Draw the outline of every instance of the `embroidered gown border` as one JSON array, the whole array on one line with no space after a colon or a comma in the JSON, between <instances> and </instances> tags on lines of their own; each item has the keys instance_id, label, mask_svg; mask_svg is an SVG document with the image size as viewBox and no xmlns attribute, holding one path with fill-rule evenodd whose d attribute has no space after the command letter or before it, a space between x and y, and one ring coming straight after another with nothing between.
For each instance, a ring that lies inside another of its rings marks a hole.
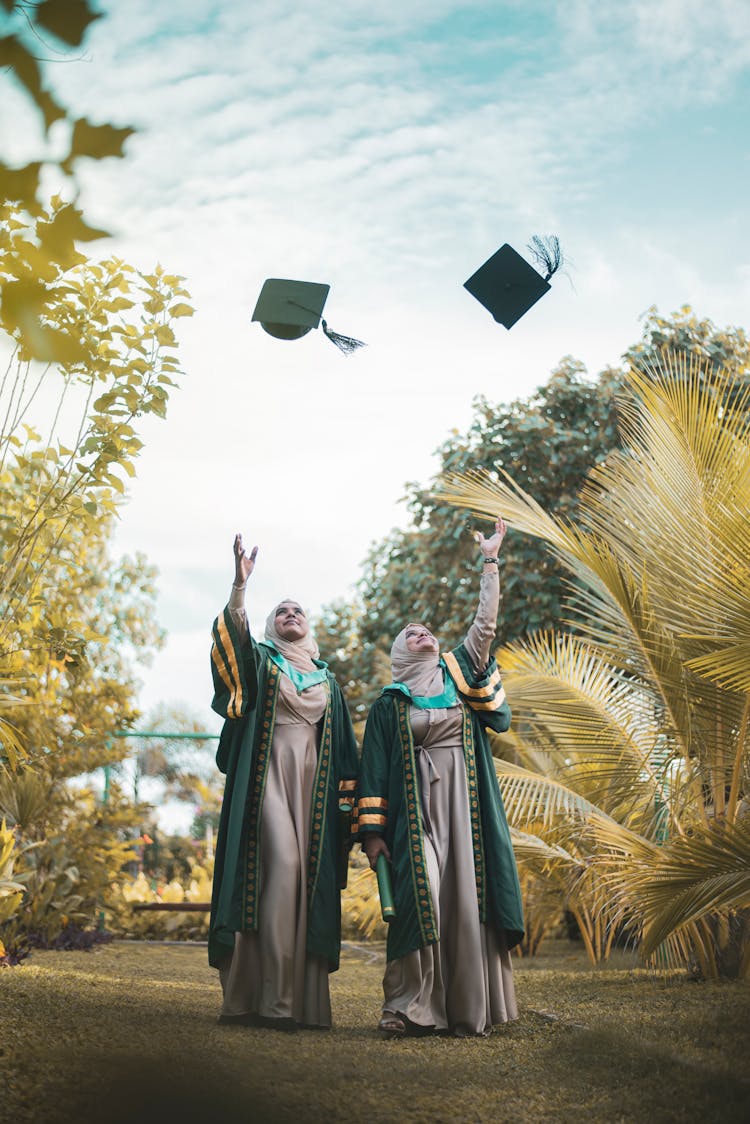
<instances>
[{"instance_id":1,"label":"embroidered gown border","mask_svg":"<svg viewBox=\"0 0 750 1124\"><path fill-rule=\"evenodd\" d=\"M401 697L394 699L398 717L398 726L403 755L404 794L409 836L409 849L412 883L418 907L420 933L424 944L434 943L439 939L424 853L424 838L421 818L414 743L409 718L409 701ZM477 770L471 709L465 706L462 709L462 747L466 771L467 796L469 805L477 898L481 922L487 923L487 900L485 874L485 854L479 802Z\"/></svg>"},{"instance_id":2,"label":"embroidered gown border","mask_svg":"<svg viewBox=\"0 0 750 1124\"><path fill-rule=\"evenodd\" d=\"M263 706L262 729L257 755L248 810L247 863L244 887L243 915L246 928L256 930L258 926L259 871L259 852L263 799L268 771L281 672L270 658L267 662L268 686ZM332 712L330 688L326 682L327 698L312 801L307 876L306 882L309 910L317 887L326 828L326 818L332 749Z\"/></svg>"},{"instance_id":3,"label":"embroidered gown border","mask_svg":"<svg viewBox=\"0 0 750 1124\"><path fill-rule=\"evenodd\" d=\"M480 811L475 746L471 710L464 705L462 719L462 744L465 764L473 847L476 888L481 922L486 924L487 914L485 875L485 856Z\"/></svg>"},{"instance_id":4,"label":"embroidered gown border","mask_svg":"<svg viewBox=\"0 0 750 1124\"><path fill-rule=\"evenodd\" d=\"M332 711L330 686L326 680L326 707L321 738L311 812L310 837L307 880L308 908L311 908L317 886L320 869L322 849L325 835L332 747Z\"/></svg>"},{"instance_id":5,"label":"embroidered gown border","mask_svg":"<svg viewBox=\"0 0 750 1124\"><path fill-rule=\"evenodd\" d=\"M268 659L268 686L263 706L262 727L257 754L248 811L248 831L246 875L244 887L243 916L246 928L256 930L258 925L259 873L259 846L263 796L267 777L281 673L272 662Z\"/></svg>"},{"instance_id":6,"label":"embroidered gown border","mask_svg":"<svg viewBox=\"0 0 750 1124\"><path fill-rule=\"evenodd\" d=\"M403 754L403 774L404 796L408 827L410 867L415 900L418 904L418 920L423 944L436 943L439 939L427 870L414 745L409 716L409 700L400 696L394 700L397 712L399 733Z\"/></svg>"}]
</instances>

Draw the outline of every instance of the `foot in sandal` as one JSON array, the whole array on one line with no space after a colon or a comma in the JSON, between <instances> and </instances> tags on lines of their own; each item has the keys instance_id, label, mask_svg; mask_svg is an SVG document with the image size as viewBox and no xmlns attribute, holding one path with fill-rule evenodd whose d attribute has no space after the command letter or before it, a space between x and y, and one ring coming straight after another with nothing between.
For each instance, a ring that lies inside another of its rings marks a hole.
<instances>
[{"instance_id":1,"label":"foot in sandal","mask_svg":"<svg viewBox=\"0 0 750 1124\"><path fill-rule=\"evenodd\" d=\"M403 1037L406 1033L406 1027L405 1022L402 1016L396 1013L385 1011L382 1016L378 1024L378 1029L383 1032L388 1037Z\"/></svg>"}]
</instances>

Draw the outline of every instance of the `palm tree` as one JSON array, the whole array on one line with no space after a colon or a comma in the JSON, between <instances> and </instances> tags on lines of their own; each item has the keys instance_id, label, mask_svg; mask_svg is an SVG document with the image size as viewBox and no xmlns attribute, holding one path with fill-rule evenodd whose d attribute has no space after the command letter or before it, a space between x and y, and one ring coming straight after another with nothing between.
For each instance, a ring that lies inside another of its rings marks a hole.
<instances>
[{"instance_id":1,"label":"palm tree","mask_svg":"<svg viewBox=\"0 0 750 1124\"><path fill-rule=\"evenodd\" d=\"M501 511L512 528L544 539L570 575L569 633L541 633L503 649L499 656L518 729L497 766L512 824L565 851L569 859L547 857L607 936L623 928L639 941L643 956L692 962L705 976L750 976L750 521L750 394L736 373L714 370L693 356L663 354L630 373L621 407L622 448L592 470L582 490L577 525L547 514L507 476L476 472L445 478L439 498L488 517Z\"/></svg>"}]
</instances>

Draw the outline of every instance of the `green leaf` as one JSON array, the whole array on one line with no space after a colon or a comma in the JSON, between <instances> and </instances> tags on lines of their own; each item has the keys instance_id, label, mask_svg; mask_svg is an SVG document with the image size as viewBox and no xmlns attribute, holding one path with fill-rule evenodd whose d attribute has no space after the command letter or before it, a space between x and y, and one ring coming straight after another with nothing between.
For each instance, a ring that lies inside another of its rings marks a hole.
<instances>
[{"instance_id":1,"label":"green leaf","mask_svg":"<svg viewBox=\"0 0 750 1124\"><path fill-rule=\"evenodd\" d=\"M176 318L181 317L188 317L194 315L194 310L191 306L184 303L177 303L170 308L169 311L170 315Z\"/></svg>"}]
</instances>

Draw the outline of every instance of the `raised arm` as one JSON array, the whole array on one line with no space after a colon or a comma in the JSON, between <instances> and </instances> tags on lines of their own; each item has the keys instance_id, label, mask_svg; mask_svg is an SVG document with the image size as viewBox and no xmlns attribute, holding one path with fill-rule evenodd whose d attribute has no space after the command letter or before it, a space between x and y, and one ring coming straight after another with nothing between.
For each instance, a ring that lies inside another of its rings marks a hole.
<instances>
[{"instance_id":1,"label":"raised arm","mask_svg":"<svg viewBox=\"0 0 750 1124\"><path fill-rule=\"evenodd\" d=\"M235 562L235 575L229 598L228 607L232 620L239 634L244 637L248 630L245 608L245 592L247 580L253 571L259 547L254 546L249 554L246 553L243 544L242 535L238 533L234 538L233 551Z\"/></svg>"},{"instance_id":2,"label":"raised arm","mask_svg":"<svg viewBox=\"0 0 750 1124\"><path fill-rule=\"evenodd\" d=\"M480 583L479 602L476 615L464 641L464 645L477 673L482 672L490 660L490 648L496 627L500 598L498 564L498 556L506 531L506 525L500 516L495 523L495 533L487 539L483 534L477 533L475 537L484 558Z\"/></svg>"},{"instance_id":3,"label":"raised arm","mask_svg":"<svg viewBox=\"0 0 750 1124\"><path fill-rule=\"evenodd\" d=\"M244 607L245 582L254 568L257 546L247 556L242 545L242 537L238 534L234 539L235 580L227 607L216 618L212 630L211 664L214 690L212 708L225 719L240 720L256 705L258 692L258 671L254 645L251 644ZM217 756L217 763L223 772L227 767L226 747L222 739Z\"/></svg>"}]
</instances>

